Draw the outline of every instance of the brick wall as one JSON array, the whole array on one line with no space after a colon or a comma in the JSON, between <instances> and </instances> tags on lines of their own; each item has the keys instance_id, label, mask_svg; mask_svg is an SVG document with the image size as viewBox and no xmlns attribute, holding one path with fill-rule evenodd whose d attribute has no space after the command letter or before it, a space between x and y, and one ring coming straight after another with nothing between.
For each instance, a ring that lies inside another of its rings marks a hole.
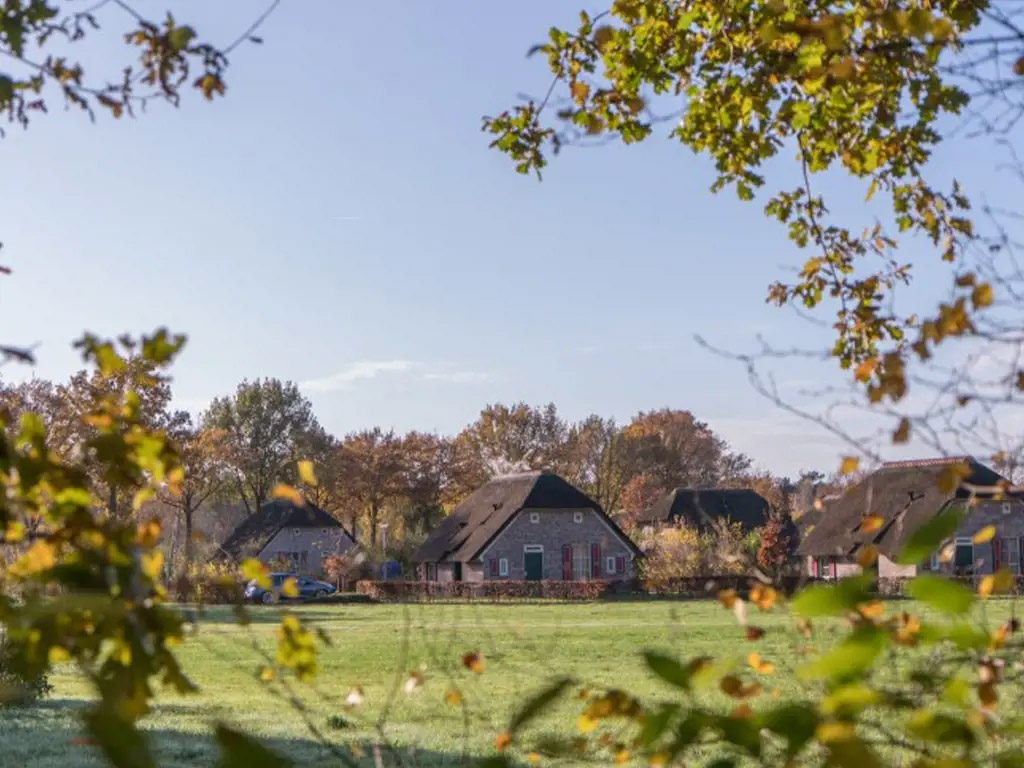
<instances>
[{"instance_id":1,"label":"brick wall","mask_svg":"<svg viewBox=\"0 0 1024 768\"><path fill-rule=\"evenodd\" d=\"M633 552L594 510L532 510L526 509L519 512L501 533L481 555L484 579L496 579L525 580L525 566L524 547L528 545L543 545L543 579L559 580L563 579L562 560L562 545L576 543L599 544L601 549L600 579L630 579L634 574L632 563ZM487 565L491 558L508 560L509 571L507 576L492 577ZM620 574L608 573L605 559L609 557L623 556L625 560L625 572ZM582 511L582 522L575 522L573 515ZM538 522L531 522L531 513L538 515Z\"/></svg>"}]
</instances>

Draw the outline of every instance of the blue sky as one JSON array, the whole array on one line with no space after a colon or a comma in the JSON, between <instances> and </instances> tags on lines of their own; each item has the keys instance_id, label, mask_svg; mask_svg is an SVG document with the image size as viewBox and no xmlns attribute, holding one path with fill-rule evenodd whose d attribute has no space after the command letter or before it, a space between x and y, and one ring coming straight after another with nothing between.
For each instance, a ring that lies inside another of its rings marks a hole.
<instances>
[{"instance_id":1,"label":"blue sky","mask_svg":"<svg viewBox=\"0 0 1024 768\"><path fill-rule=\"evenodd\" d=\"M547 83L543 62L523 56L552 23L572 23L576 4L519 3L286 0L260 32L266 44L242 46L233 57L226 98L211 105L191 95L178 111L158 104L137 120L88 119L55 108L26 132L11 126L2 144L5 184L0 187L0 234L13 275L0 283L8 340L39 344L35 371L7 369L4 376L66 378L80 363L68 344L85 329L109 335L168 326L191 337L175 373L178 404L195 410L245 377L273 376L305 383L321 423L337 434L371 425L455 432L493 401L553 402L571 419L595 412L625 420L641 409L689 408L762 466L781 472L834 467L841 449L834 440L780 412L752 391L741 367L698 348L695 333L731 350L749 349L759 331L788 347L811 339L807 323L763 303L767 285L801 259L780 228L729 193L710 195L711 165L664 138L639 145L567 150L553 162L542 183L515 174L508 159L489 149L479 119L512 104L518 92L540 92ZM228 41L261 9L258 3L179 4L179 14L209 40ZM829 378L831 368L791 361L781 373L793 383ZM836 186L842 204L863 208L861 195ZM125 60L101 56L92 64L114 74ZM985 183L993 160L966 169ZM154 17L167 3L141 3L136 7ZM105 22L116 30L128 22L111 13Z\"/></svg>"}]
</instances>

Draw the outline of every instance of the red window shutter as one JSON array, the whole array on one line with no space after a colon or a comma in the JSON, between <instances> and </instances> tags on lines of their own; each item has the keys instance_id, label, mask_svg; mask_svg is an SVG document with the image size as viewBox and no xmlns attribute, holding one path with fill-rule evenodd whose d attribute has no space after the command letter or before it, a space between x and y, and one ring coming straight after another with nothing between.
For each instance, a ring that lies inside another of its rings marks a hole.
<instances>
[{"instance_id":1,"label":"red window shutter","mask_svg":"<svg viewBox=\"0 0 1024 768\"><path fill-rule=\"evenodd\" d=\"M999 538L993 538L992 543L993 567L993 572L997 571L1000 568L1001 542Z\"/></svg>"},{"instance_id":2,"label":"red window shutter","mask_svg":"<svg viewBox=\"0 0 1024 768\"><path fill-rule=\"evenodd\" d=\"M498 562L497 558L490 558L489 562L489 566L490 574L493 578L498 576Z\"/></svg>"},{"instance_id":3,"label":"red window shutter","mask_svg":"<svg viewBox=\"0 0 1024 768\"><path fill-rule=\"evenodd\" d=\"M596 579L601 577L601 547L599 543L595 543L591 545L592 571L592 577Z\"/></svg>"},{"instance_id":4,"label":"red window shutter","mask_svg":"<svg viewBox=\"0 0 1024 768\"><path fill-rule=\"evenodd\" d=\"M572 551L570 545L563 545L562 550L562 579L567 581L572 580Z\"/></svg>"},{"instance_id":5,"label":"red window shutter","mask_svg":"<svg viewBox=\"0 0 1024 768\"><path fill-rule=\"evenodd\" d=\"M615 563L616 573L625 573L625 557L620 555L615 558Z\"/></svg>"}]
</instances>

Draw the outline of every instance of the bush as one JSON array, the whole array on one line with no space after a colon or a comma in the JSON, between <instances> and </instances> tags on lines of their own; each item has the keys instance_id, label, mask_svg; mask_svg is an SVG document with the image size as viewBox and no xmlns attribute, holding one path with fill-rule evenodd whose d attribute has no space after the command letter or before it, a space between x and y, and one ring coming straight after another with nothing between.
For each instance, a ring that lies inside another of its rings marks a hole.
<instances>
[{"instance_id":1,"label":"bush","mask_svg":"<svg viewBox=\"0 0 1024 768\"><path fill-rule=\"evenodd\" d=\"M568 581L552 580L530 581L440 582L430 581L375 581L363 580L356 583L356 593L387 602L423 601L456 599L501 600L546 599L553 600L595 600L612 593L632 591L633 583L628 581Z\"/></svg>"},{"instance_id":2,"label":"bush","mask_svg":"<svg viewBox=\"0 0 1024 768\"><path fill-rule=\"evenodd\" d=\"M204 565L194 565L185 573L176 578L173 584L169 585L169 595L174 601L207 604L231 604L240 602L243 597L243 588L237 568L233 565L209 563Z\"/></svg>"},{"instance_id":3,"label":"bush","mask_svg":"<svg viewBox=\"0 0 1024 768\"><path fill-rule=\"evenodd\" d=\"M49 694L53 690L45 670L34 670L25 662L19 651L19 647L0 633L0 706L28 706Z\"/></svg>"}]
</instances>

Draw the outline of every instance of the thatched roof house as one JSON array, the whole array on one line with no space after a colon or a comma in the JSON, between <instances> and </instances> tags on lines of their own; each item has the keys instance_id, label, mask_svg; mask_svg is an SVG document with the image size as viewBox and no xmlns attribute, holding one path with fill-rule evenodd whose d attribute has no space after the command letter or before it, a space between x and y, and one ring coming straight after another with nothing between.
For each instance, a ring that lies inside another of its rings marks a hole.
<instances>
[{"instance_id":1,"label":"thatched roof house","mask_svg":"<svg viewBox=\"0 0 1024 768\"><path fill-rule=\"evenodd\" d=\"M641 553L593 499L557 475L545 472L529 472L498 477L481 486L443 520L413 556L413 561L426 567L422 573L430 580L474 580L486 578L601 578L625 575L634 556Z\"/></svg>"},{"instance_id":2,"label":"thatched roof house","mask_svg":"<svg viewBox=\"0 0 1024 768\"><path fill-rule=\"evenodd\" d=\"M862 547L873 543L880 555L880 573L902 549L915 531L950 505L964 502L973 495L976 500L964 525L966 530L979 529L986 520L997 526L998 536L1016 539L1024 535L1024 514L1012 514L1021 511L1019 499L1013 497L991 503L1008 484L1005 478L968 456L889 462L850 488L839 498L826 503L813 519L813 524L805 527L797 553L812 559L827 559L828 573L823 573L821 567L811 567L811 575L842 576L842 566L851 564ZM867 533L860 528L865 516L880 517L882 526ZM963 465L968 473L955 484L948 481L954 476L952 465Z\"/></svg>"}]
</instances>

